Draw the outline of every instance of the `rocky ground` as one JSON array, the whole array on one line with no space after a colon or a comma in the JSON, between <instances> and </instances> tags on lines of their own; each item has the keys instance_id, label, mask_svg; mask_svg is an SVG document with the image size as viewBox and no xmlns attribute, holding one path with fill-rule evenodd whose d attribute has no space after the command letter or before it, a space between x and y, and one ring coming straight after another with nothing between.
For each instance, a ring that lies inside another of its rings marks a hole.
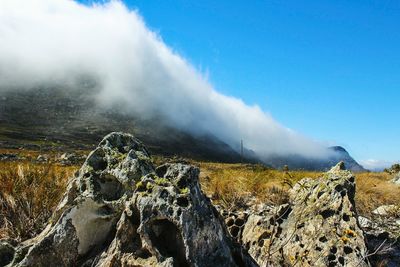
<instances>
[{"instance_id":1,"label":"rocky ground","mask_svg":"<svg viewBox=\"0 0 400 267\"><path fill-rule=\"evenodd\" d=\"M90 154L69 184L63 198L43 232L35 237L22 242L6 239L0 240L0 266L400 266L400 212L396 205L380 207L373 211L371 219L358 215L355 203L356 180L352 173L346 170L342 162L317 179L303 179L295 184L289 192L288 202L281 205L273 205L265 203L248 205L244 208L229 210L220 206L214 206L211 200L202 191L199 182L199 169L185 162L168 163L155 167L147 150L139 141L129 134L113 133L106 136ZM81 160L77 155L66 154L58 159L66 165ZM1 155L13 161L14 155ZM35 160L50 160L43 155Z\"/></svg>"}]
</instances>

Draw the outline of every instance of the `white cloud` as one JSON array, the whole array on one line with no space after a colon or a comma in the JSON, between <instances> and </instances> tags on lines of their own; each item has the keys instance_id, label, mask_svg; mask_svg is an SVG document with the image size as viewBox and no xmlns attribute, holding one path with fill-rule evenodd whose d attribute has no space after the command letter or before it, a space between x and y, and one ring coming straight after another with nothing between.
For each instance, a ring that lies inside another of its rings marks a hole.
<instances>
[{"instance_id":1,"label":"white cloud","mask_svg":"<svg viewBox=\"0 0 400 267\"><path fill-rule=\"evenodd\" d=\"M90 75L96 78L101 90L97 96L98 102L106 106L117 103L124 104L127 110L137 115L150 116L161 113L168 123L180 128L199 133L211 133L233 146L243 139L246 146L261 155L278 154L298 154L309 157L321 157L328 153L325 146L282 126L257 106L246 105L242 100L224 95L216 91L206 78L183 58L166 45L158 35L148 29L137 11L128 10L121 2L117 1L91 6L82 5L70 0L0 0L0 89L30 88L52 81L71 83L81 75Z\"/></svg>"},{"instance_id":2,"label":"white cloud","mask_svg":"<svg viewBox=\"0 0 400 267\"><path fill-rule=\"evenodd\" d=\"M369 170L374 171L382 171L383 169L391 167L392 165L396 163L397 162L391 161L379 160L373 159L369 159L367 160L361 160L360 163L363 167Z\"/></svg>"}]
</instances>

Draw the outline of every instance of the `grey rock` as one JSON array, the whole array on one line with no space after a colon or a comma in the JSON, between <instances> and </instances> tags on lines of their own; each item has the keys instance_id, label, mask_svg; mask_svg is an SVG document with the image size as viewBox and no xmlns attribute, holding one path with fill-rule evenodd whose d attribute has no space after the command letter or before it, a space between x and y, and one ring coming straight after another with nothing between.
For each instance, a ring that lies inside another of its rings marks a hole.
<instances>
[{"instance_id":1,"label":"grey rock","mask_svg":"<svg viewBox=\"0 0 400 267\"><path fill-rule=\"evenodd\" d=\"M344 168L344 164L340 163L334 167L321 178L315 180L306 178L297 183L290 191L290 203L261 212L250 214L244 226L241 242L260 266L367 266L366 260L368 253L363 233L358 223L354 204L355 184L354 176Z\"/></svg>"},{"instance_id":2,"label":"grey rock","mask_svg":"<svg viewBox=\"0 0 400 267\"><path fill-rule=\"evenodd\" d=\"M74 153L65 153L61 155L58 160L62 165L72 165L80 163L86 158L84 156L78 155Z\"/></svg>"},{"instance_id":3,"label":"grey rock","mask_svg":"<svg viewBox=\"0 0 400 267\"><path fill-rule=\"evenodd\" d=\"M49 157L48 155L44 154L40 154L36 159L37 162L43 163L48 162L50 158Z\"/></svg>"},{"instance_id":4,"label":"grey rock","mask_svg":"<svg viewBox=\"0 0 400 267\"><path fill-rule=\"evenodd\" d=\"M70 181L67 191L46 228L40 235L17 246L11 266L210 266L211 262L214 266L256 266L254 260L237 244L231 239L218 213L201 191L198 179L199 170L195 167L183 164L167 164L154 169L149 154L144 146L131 135L122 133L111 133L104 138L96 149L91 152L74 179Z\"/></svg>"},{"instance_id":5,"label":"grey rock","mask_svg":"<svg viewBox=\"0 0 400 267\"><path fill-rule=\"evenodd\" d=\"M4 266L12 262L15 253L15 249L14 247L11 243L5 240L0 240L0 266Z\"/></svg>"},{"instance_id":6,"label":"grey rock","mask_svg":"<svg viewBox=\"0 0 400 267\"><path fill-rule=\"evenodd\" d=\"M397 173L391 181L393 181L391 182L397 185L400 185L400 172L398 173Z\"/></svg>"},{"instance_id":7,"label":"grey rock","mask_svg":"<svg viewBox=\"0 0 400 267\"><path fill-rule=\"evenodd\" d=\"M387 266L391 267L400 266L400 226L395 218L384 216L376 215L372 218L359 217L360 225L364 232L364 234L369 253L369 257L368 258L372 266Z\"/></svg>"},{"instance_id":8,"label":"grey rock","mask_svg":"<svg viewBox=\"0 0 400 267\"><path fill-rule=\"evenodd\" d=\"M218 213L201 191L198 182L199 170L193 166L179 164L165 164L156 169L156 174L152 173L142 177L137 188L137 194L131 199L118 224L116 237L106 252L102 254L97 266L107 266L113 261L122 262L128 266L141 266L147 256L145 266L208 266L212 265L217 266L257 266L254 262L240 246L234 244L227 233L226 229L222 223ZM133 246L128 243L135 239ZM121 251L122 247L130 249Z\"/></svg>"},{"instance_id":9,"label":"grey rock","mask_svg":"<svg viewBox=\"0 0 400 267\"><path fill-rule=\"evenodd\" d=\"M383 205L372 211L372 214L388 217L399 218L400 216L400 207L396 205Z\"/></svg>"},{"instance_id":10,"label":"grey rock","mask_svg":"<svg viewBox=\"0 0 400 267\"><path fill-rule=\"evenodd\" d=\"M12 153L0 153L0 161L15 161L23 159L23 158L16 154Z\"/></svg>"}]
</instances>

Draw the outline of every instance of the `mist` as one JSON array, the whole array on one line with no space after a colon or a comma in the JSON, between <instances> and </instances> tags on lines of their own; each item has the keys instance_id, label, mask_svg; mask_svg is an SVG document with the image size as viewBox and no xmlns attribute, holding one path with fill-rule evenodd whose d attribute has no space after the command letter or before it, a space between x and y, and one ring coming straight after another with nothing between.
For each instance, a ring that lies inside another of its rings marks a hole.
<instances>
[{"instance_id":1,"label":"mist","mask_svg":"<svg viewBox=\"0 0 400 267\"><path fill-rule=\"evenodd\" d=\"M367 159L369 160L361 160L360 162L365 168L369 170L378 172L382 171L386 168L389 168L394 164L398 162L394 161L390 161L371 159Z\"/></svg>"},{"instance_id":2,"label":"mist","mask_svg":"<svg viewBox=\"0 0 400 267\"><path fill-rule=\"evenodd\" d=\"M263 158L272 155L299 155L311 158L321 158L328 157L330 152L323 143L315 141L283 126L270 115L257 106L248 105L240 99L219 93L207 79L205 75L199 71L184 58L167 46L159 35L148 28L137 10L130 10L121 2L115 1L87 6L68 0L0 0L0 93L9 90L27 90L50 83L61 83L72 89L83 76L90 77L96 81L98 92L95 97L99 106L105 108L117 105L133 115L150 117L161 116L169 125L196 134L211 134L234 147L243 139L246 147L254 151Z\"/></svg>"}]
</instances>

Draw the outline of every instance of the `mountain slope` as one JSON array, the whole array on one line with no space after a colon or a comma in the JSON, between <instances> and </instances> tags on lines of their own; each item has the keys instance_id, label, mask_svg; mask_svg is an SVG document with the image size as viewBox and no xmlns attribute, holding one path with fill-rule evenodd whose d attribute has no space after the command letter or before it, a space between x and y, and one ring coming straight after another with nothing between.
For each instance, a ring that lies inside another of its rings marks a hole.
<instances>
[{"instance_id":1,"label":"mountain slope","mask_svg":"<svg viewBox=\"0 0 400 267\"><path fill-rule=\"evenodd\" d=\"M335 152L332 156L327 159L319 160L321 159L312 159L303 157L298 155L280 156L272 156L266 159L266 161L276 168L281 168L286 165L291 169L319 170L324 171L329 170L333 166L342 160L345 164L347 169L356 172L367 171L357 162L356 162L344 148L339 146L334 146L329 148L331 151Z\"/></svg>"},{"instance_id":2,"label":"mountain slope","mask_svg":"<svg viewBox=\"0 0 400 267\"><path fill-rule=\"evenodd\" d=\"M179 156L202 160L206 160L226 162L240 162L240 155L229 146L212 136L197 136L189 134L164 124L162 119L156 119L136 118L111 108L106 110L97 108L93 97L78 90L63 90L63 88L40 88L35 90L25 91L19 91L3 93L0 97L0 147L21 147L39 149L92 149L104 135L112 131L121 131L133 133L144 142L152 153L167 156Z\"/></svg>"},{"instance_id":3,"label":"mountain slope","mask_svg":"<svg viewBox=\"0 0 400 267\"><path fill-rule=\"evenodd\" d=\"M227 162L262 162L273 167L280 168L287 164L291 169L326 170L333 166L339 161L344 161L349 170L361 171L365 169L351 157L344 148L338 147L330 148L336 152L335 156L324 160L309 159L298 155L280 156L273 156L260 160L254 152L244 148L244 159L242 159L238 148L233 148L214 136L191 133L166 124L161 116L152 118L124 113L117 107L100 108L95 100L96 86L86 82L74 89L57 86L42 87L26 91L16 90L3 91L0 95L0 147L10 147L14 148L23 147L43 150L92 149L103 136L112 131L120 131L132 133L143 141L149 149L151 153L166 156L176 156L208 161Z\"/></svg>"}]
</instances>

